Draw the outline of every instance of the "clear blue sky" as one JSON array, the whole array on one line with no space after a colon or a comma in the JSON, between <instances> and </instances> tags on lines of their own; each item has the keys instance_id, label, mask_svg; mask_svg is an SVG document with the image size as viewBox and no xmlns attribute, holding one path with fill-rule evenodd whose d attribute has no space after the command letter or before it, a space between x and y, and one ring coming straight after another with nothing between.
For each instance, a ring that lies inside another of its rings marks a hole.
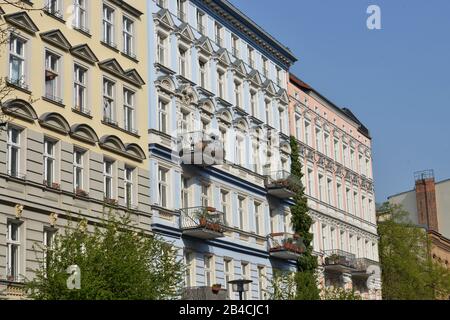
<instances>
[{"instance_id":1,"label":"clear blue sky","mask_svg":"<svg viewBox=\"0 0 450 320\"><path fill-rule=\"evenodd\" d=\"M377 201L382 202L390 195L412 189L414 185L413 171L434 169L437 180L442 180L450 177L450 1L446 0L339 0L230 0L234 4L267 31L292 50L299 60L291 70L301 78L338 105L349 107L370 130L373 138L374 174ZM367 30L367 7L372 4L378 5L381 9L382 30Z\"/></svg>"}]
</instances>

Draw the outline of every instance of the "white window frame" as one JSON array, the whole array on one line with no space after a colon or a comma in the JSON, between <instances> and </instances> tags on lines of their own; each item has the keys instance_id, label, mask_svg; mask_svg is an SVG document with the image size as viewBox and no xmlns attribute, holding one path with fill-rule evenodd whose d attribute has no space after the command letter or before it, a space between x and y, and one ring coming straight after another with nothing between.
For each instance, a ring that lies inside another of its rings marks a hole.
<instances>
[{"instance_id":1,"label":"white window frame","mask_svg":"<svg viewBox=\"0 0 450 320\"><path fill-rule=\"evenodd\" d=\"M167 207L169 202L169 185L168 181L169 181L170 170L164 167L160 166L158 168L158 202L159 206L163 207Z\"/></svg>"},{"instance_id":2,"label":"white window frame","mask_svg":"<svg viewBox=\"0 0 450 320\"><path fill-rule=\"evenodd\" d=\"M88 81L88 69L85 67L77 63L74 63L74 109L85 114L90 114L87 108L88 92L87 79ZM81 96L80 94L81 91Z\"/></svg>"},{"instance_id":3,"label":"white window frame","mask_svg":"<svg viewBox=\"0 0 450 320\"><path fill-rule=\"evenodd\" d=\"M135 35L134 37L135 30L134 32L135 28L134 20L128 17L128 16L124 16L122 17L123 39L123 53L129 56L134 58L135 56Z\"/></svg>"},{"instance_id":4,"label":"white window frame","mask_svg":"<svg viewBox=\"0 0 450 320\"><path fill-rule=\"evenodd\" d=\"M158 100L158 119L159 131L163 132L164 133L168 133L169 131L169 125L168 121L169 113L169 104L167 101L160 97Z\"/></svg>"},{"instance_id":5,"label":"white window frame","mask_svg":"<svg viewBox=\"0 0 450 320\"><path fill-rule=\"evenodd\" d=\"M13 33L11 33L9 39L9 79L8 81L23 88L27 88L26 79L26 71L27 63L26 65L27 48L28 40ZM13 65L14 65L13 61L17 61L19 67L17 79L13 77ZM22 52L18 52L18 42L21 42Z\"/></svg>"},{"instance_id":6,"label":"white window frame","mask_svg":"<svg viewBox=\"0 0 450 320\"><path fill-rule=\"evenodd\" d=\"M104 193L104 197L106 200L110 200L114 199L114 163L112 160L108 159L104 159L103 162L103 179ZM109 180L109 190L107 189L108 183L107 183ZM108 198L108 194L109 192L109 196Z\"/></svg>"},{"instance_id":7,"label":"white window frame","mask_svg":"<svg viewBox=\"0 0 450 320\"><path fill-rule=\"evenodd\" d=\"M74 19L73 26L76 28L81 30L85 32L89 32L88 27L88 16L87 11L86 0L74 0Z\"/></svg>"},{"instance_id":8,"label":"white window frame","mask_svg":"<svg viewBox=\"0 0 450 320\"><path fill-rule=\"evenodd\" d=\"M51 100L58 102L62 102L61 95L62 94L61 87L61 75L60 77L61 61L62 57L58 54L50 50L46 49L44 54L45 58L44 85L45 83L45 97ZM47 80L47 77L52 77L52 79ZM54 64L54 66L51 65Z\"/></svg>"},{"instance_id":9,"label":"white window frame","mask_svg":"<svg viewBox=\"0 0 450 320\"><path fill-rule=\"evenodd\" d=\"M43 155L44 165L44 180L46 181L48 186L52 186L52 184L56 182L55 172L56 160L56 152L57 142L48 138L44 138L44 151ZM50 161L51 163L51 172L49 172L49 171L48 164ZM51 146L51 153L48 153L48 148L50 144ZM49 173L51 174L51 181L49 181L48 176L49 178Z\"/></svg>"},{"instance_id":10,"label":"white window frame","mask_svg":"<svg viewBox=\"0 0 450 320\"><path fill-rule=\"evenodd\" d=\"M19 177L21 173L21 146L22 130L16 127L9 126L7 132L7 143L8 175L15 177ZM16 168L13 171L12 166L13 163L12 158L13 151L16 153L16 163L14 164ZM17 133L16 141L13 141L13 132Z\"/></svg>"},{"instance_id":11,"label":"white window frame","mask_svg":"<svg viewBox=\"0 0 450 320\"><path fill-rule=\"evenodd\" d=\"M134 187L134 177L135 168L130 167L125 165L124 170L124 200L126 207L131 208L135 204Z\"/></svg>"},{"instance_id":12,"label":"white window frame","mask_svg":"<svg viewBox=\"0 0 450 320\"><path fill-rule=\"evenodd\" d=\"M105 77L103 79L103 118L105 122L113 124L115 123L115 97L116 83L110 79Z\"/></svg>"},{"instance_id":13,"label":"white window frame","mask_svg":"<svg viewBox=\"0 0 450 320\"><path fill-rule=\"evenodd\" d=\"M75 149L73 153L73 181L74 191L77 191L77 189L85 191L84 190L84 161L85 151L80 149ZM77 172L79 172L79 174L81 181L77 181ZM77 155L80 155L80 161L77 160Z\"/></svg>"},{"instance_id":14,"label":"white window frame","mask_svg":"<svg viewBox=\"0 0 450 320\"><path fill-rule=\"evenodd\" d=\"M215 274L215 260L213 255L209 254L205 254L204 257L204 277L205 285L209 287L216 283Z\"/></svg>"},{"instance_id":15,"label":"white window frame","mask_svg":"<svg viewBox=\"0 0 450 320\"><path fill-rule=\"evenodd\" d=\"M6 247L7 246L6 264L6 268L7 278L12 280L16 282L20 281L21 275L20 275L22 264L21 258L22 250L22 245L21 241L22 233L22 224L23 223L9 220L7 222ZM13 239L12 235L13 227L17 228L16 239ZM15 250L15 260L14 267L12 261L13 259L13 250Z\"/></svg>"},{"instance_id":16,"label":"white window frame","mask_svg":"<svg viewBox=\"0 0 450 320\"><path fill-rule=\"evenodd\" d=\"M115 12L114 8L110 6L103 3L102 14L103 36L103 42L109 45L109 46L116 47L115 41L115 31L114 27L115 23ZM110 15L110 17L108 17L108 12Z\"/></svg>"},{"instance_id":17,"label":"white window frame","mask_svg":"<svg viewBox=\"0 0 450 320\"><path fill-rule=\"evenodd\" d=\"M123 100L124 122L124 129L129 132L133 133L137 133L135 126L135 121L136 117L135 112L135 105L136 105L135 101L136 93L128 88L124 87L123 90Z\"/></svg>"},{"instance_id":18,"label":"white window frame","mask_svg":"<svg viewBox=\"0 0 450 320\"><path fill-rule=\"evenodd\" d=\"M234 293L232 289L232 286L228 282L234 280L234 260L231 258L224 258L224 273L225 287L227 291L227 296L230 300L234 298Z\"/></svg>"}]
</instances>

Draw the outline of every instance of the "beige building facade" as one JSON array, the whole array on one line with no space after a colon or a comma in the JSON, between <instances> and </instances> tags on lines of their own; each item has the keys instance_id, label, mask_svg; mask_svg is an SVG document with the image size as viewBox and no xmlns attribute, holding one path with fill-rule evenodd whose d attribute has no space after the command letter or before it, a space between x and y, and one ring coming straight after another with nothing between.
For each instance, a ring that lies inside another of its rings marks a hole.
<instances>
[{"instance_id":1,"label":"beige building facade","mask_svg":"<svg viewBox=\"0 0 450 320\"><path fill-rule=\"evenodd\" d=\"M147 123L148 115L147 106L148 96L145 81L147 77L147 47L145 43L137 41L137 37L146 34L145 2L112 0L98 1L23 1L23 8L2 4L0 20L5 32L0 54L2 82L1 120L0 143L0 297L22 297L21 285L25 279L33 277L33 270L38 267L37 259L43 253L34 249L36 244L51 246L54 234L67 224L68 214L76 218L87 218L89 222L99 221L109 208L120 213L129 212L137 227L150 232L149 188Z\"/></svg>"}]
</instances>

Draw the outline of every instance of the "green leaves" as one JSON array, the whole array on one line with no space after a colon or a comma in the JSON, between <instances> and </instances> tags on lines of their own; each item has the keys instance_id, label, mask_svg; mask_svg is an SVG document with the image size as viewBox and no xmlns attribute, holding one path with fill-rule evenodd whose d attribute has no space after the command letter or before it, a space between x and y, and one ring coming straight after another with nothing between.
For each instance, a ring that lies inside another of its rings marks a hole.
<instances>
[{"instance_id":1,"label":"green leaves","mask_svg":"<svg viewBox=\"0 0 450 320\"><path fill-rule=\"evenodd\" d=\"M175 249L158 238L149 236L135 229L129 216L122 217L109 213L104 218L105 225L92 227L91 230L85 230L86 224L82 220L75 225L71 222L63 233L56 235L53 249L46 252L46 259L40 259L40 267L35 271L36 277L26 285L31 292L31 297L35 299L78 299L106 300L113 299L172 299L177 297L180 292L183 276L183 266L181 262L177 261ZM66 283L67 277L66 268L74 264L79 265L81 272L81 290L68 290Z\"/></svg>"}]
</instances>

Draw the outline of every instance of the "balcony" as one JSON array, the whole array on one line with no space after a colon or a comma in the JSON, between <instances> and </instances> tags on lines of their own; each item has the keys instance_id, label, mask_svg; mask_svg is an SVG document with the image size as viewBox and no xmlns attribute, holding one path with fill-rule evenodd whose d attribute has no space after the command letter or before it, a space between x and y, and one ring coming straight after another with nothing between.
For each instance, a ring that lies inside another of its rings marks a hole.
<instances>
[{"instance_id":1,"label":"balcony","mask_svg":"<svg viewBox=\"0 0 450 320\"><path fill-rule=\"evenodd\" d=\"M359 258L355 259L355 269L352 273L352 276L355 277L364 278L368 278L373 272L369 272L369 267L374 266L379 266L379 263L373 260L366 258Z\"/></svg>"},{"instance_id":2,"label":"balcony","mask_svg":"<svg viewBox=\"0 0 450 320\"><path fill-rule=\"evenodd\" d=\"M194 207L188 208L181 209L180 224L183 234L186 235L206 240L219 238L224 236L224 229L225 223L224 218L224 214L211 207Z\"/></svg>"},{"instance_id":3,"label":"balcony","mask_svg":"<svg viewBox=\"0 0 450 320\"><path fill-rule=\"evenodd\" d=\"M297 178L286 171L277 171L266 175L265 180L265 187L267 190L268 194L277 197L281 199L285 199L289 198L293 196L300 190L301 186L301 181Z\"/></svg>"},{"instance_id":4,"label":"balcony","mask_svg":"<svg viewBox=\"0 0 450 320\"><path fill-rule=\"evenodd\" d=\"M326 270L342 272L346 272L351 271L356 269L356 262L355 255L341 250L336 249L330 250L325 251L324 266Z\"/></svg>"},{"instance_id":5,"label":"balcony","mask_svg":"<svg viewBox=\"0 0 450 320\"><path fill-rule=\"evenodd\" d=\"M218 137L212 134L208 134L203 131L182 133L178 136L178 145L179 155L181 158L183 164L196 165L205 167L222 164L225 156L225 153L223 144Z\"/></svg>"},{"instance_id":6,"label":"balcony","mask_svg":"<svg viewBox=\"0 0 450 320\"><path fill-rule=\"evenodd\" d=\"M297 235L286 233L273 233L268 236L269 253L271 257L287 260L296 260L299 258L300 254L304 252L305 246L301 237Z\"/></svg>"}]
</instances>

